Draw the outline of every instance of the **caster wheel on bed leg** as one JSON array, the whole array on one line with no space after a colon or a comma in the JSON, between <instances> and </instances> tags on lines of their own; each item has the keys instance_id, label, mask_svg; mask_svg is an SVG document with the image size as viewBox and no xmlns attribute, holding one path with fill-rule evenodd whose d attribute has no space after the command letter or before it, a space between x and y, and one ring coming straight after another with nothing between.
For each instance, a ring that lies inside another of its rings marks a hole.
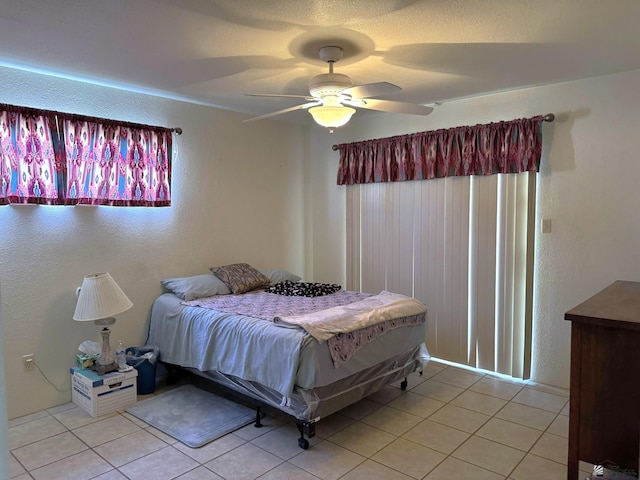
<instances>
[{"instance_id":1,"label":"caster wheel on bed leg","mask_svg":"<svg viewBox=\"0 0 640 480\"><path fill-rule=\"evenodd\" d=\"M297 419L296 425L300 434L298 441L299 447L305 450L309 448L309 441L305 437L305 431L309 437L313 437L315 434L315 428L313 422L304 422Z\"/></svg>"},{"instance_id":2,"label":"caster wheel on bed leg","mask_svg":"<svg viewBox=\"0 0 640 480\"><path fill-rule=\"evenodd\" d=\"M401 382L400 386L403 391L407 389L408 383L407 379L406 378Z\"/></svg>"},{"instance_id":3,"label":"caster wheel on bed leg","mask_svg":"<svg viewBox=\"0 0 640 480\"><path fill-rule=\"evenodd\" d=\"M298 439L298 443L299 447L305 450L308 449L309 445L309 441L306 439L302 437Z\"/></svg>"}]
</instances>

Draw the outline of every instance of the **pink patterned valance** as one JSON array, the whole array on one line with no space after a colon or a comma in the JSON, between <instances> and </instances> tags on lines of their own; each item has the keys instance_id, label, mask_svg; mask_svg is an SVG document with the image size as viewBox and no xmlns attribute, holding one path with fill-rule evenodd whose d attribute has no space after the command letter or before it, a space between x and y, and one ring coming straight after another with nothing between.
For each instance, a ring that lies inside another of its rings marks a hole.
<instances>
[{"instance_id":1,"label":"pink patterned valance","mask_svg":"<svg viewBox=\"0 0 640 480\"><path fill-rule=\"evenodd\" d=\"M527 171L538 171L541 155L541 124L544 116L537 116L532 118L424 132L338 145L340 156L337 184L341 185L430 179L452 176L487 175L499 173L519 173Z\"/></svg>"},{"instance_id":2,"label":"pink patterned valance","mask_svg":"<svg viewBox=\"0 0 640 480\"><path fill-rule=\"evenodd\" d=\"M61 205L83 204L121 206L168 206L172 203L170 196L172 129L142 125L0 104L0 204L29 203Z\"/></svg>"}]
</instances>

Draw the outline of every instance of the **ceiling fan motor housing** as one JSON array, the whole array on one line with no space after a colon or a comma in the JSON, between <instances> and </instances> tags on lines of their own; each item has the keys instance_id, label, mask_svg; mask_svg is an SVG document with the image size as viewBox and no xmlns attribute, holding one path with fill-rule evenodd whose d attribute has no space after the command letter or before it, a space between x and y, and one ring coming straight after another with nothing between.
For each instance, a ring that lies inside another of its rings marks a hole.
<instances>
[{"instance_id":1,"label":"ceiling fan motor housing","mask_svg":"<svg viewBox=\"0 0 640 480\"><path fill-rule=\"evenodd\" d=\"M334 73L329 73L325 74L319 74L312 79L309 84L309 91L312 96L318 98L322 98L329 95L334 96L338 95L340 91L353 86L351 79L347 75Z\"/></svg>"}]
</instances>

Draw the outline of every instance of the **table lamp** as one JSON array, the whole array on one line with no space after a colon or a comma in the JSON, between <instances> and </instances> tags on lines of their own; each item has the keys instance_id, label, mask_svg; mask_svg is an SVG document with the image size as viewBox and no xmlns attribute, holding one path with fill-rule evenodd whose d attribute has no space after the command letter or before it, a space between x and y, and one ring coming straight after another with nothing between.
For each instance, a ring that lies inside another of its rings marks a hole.
<instances>
[{"instance_id":1,"label":"table lamp","mask_svg":"<svg viewBox=\"0 0 640 480\"><path fill-rule=\"evenodd\" d=\"M102 349L99 357L96 362L96 372L101 375L119 369L109 343L110 331L109 327L115 323L113 316L132 308L133 304L113 279L109 273L98 273L85 276L81 287L77 289L76 294L78 298L73 319L77 321L94 321L95 324L103 327L101 331L102 341Z\"/></svg>"}]
</instances>

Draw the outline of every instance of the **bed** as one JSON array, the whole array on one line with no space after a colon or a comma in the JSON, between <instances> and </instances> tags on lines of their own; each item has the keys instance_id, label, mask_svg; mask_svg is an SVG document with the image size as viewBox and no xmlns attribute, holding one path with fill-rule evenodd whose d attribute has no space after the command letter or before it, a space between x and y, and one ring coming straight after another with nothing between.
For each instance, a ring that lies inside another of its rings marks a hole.
<instances>
[{"instance_id":1,"label":"bed","mask_svg":"<svg viewBox=\"0 0 640 480\"><path fill-rule=\"evenodd\" d=\"M402 389L406 388L409 374L424 367L429 358L424 341L426 337L426 307L414 299L399 310L398 296L389 292L372 295L341 290L330 294L310 297L272 293L284 285L310 285L294 275L282 270L262 271L268 279L269 293L263 287L237 293L231 288L220 287L191 289L187 292L176 287L175 281L218 283L218 277L212 274L162 281L166 291L153 302L147 344L158 346L163 364L183 368L254 401L257 407L256 426L260 425L260 406L269 406L294 417L300 433L299 446L305 450L309 444L306 438L314 435L316 421L374 393L390 383L402 382ZM336 325L343 325L345 321L356 322L344 332L332 333ZM312 326L306 323L312 317ZM325 327L327 318L331 326Z\"/></svg>"}]
</instances>

